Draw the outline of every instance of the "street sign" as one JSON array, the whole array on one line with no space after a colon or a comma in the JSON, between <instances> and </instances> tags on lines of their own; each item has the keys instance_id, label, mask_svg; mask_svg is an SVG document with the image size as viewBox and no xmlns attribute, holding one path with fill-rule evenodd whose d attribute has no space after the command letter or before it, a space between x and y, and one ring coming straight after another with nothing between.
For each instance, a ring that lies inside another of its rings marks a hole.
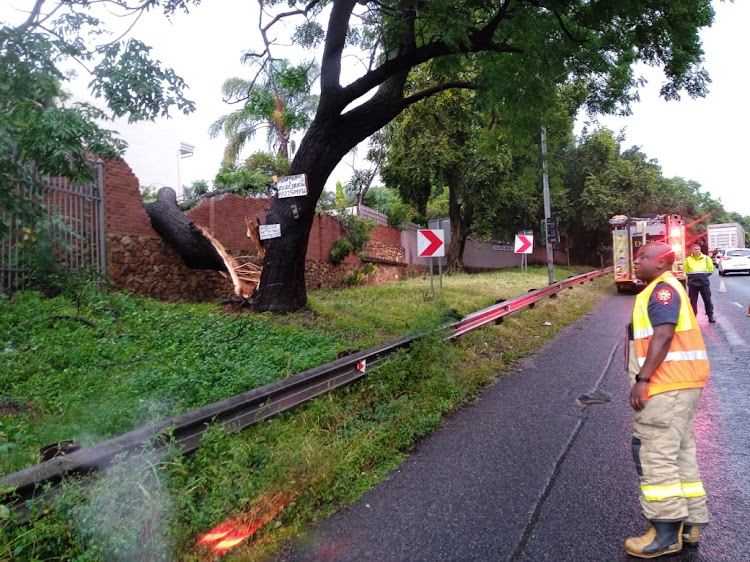
<instances>
[{"instance_id":1,"label":"street sign","mask_svg":"<svg viewBox=\"0 0 750 562\"><path fill-rule=\"evenodd\" d=\"M445 253L444 234L444 230L432 230L422 229L417 231L418 235L417 237L418 257L444 257Z\"/></svg>"},{"instance_id":2,"label":"street sign","mask_svg":"<svg viewBox=\"0 0 750 562\"><path fill-rule=\"evenodd\" d=\"M530 254L533 252L533 235L529 235L517 234L515 238L514 253Z\"/></svg>"}]
</instances>

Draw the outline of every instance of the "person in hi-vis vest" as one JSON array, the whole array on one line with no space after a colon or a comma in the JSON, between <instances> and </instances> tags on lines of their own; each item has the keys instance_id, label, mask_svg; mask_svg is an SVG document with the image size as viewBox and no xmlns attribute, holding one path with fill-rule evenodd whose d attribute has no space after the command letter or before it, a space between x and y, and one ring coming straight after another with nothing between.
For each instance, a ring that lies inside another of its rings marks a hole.
<instances>
[{"instance_id":1,"label":"person in hi-vis vest","mask_svg":"<svg viewBox=\"0 0 750 562\"><path fill-rule=\"evenodd\" d=\"M636 298L629 333L627 365L631 384L630 403L634 411L632 450L640 483L640 503L649 526L645 534L625 540L625 551L634 557L651 558L680 551L685 546L698 546L702 527L709 523L706 496L696 459L696 447L693 430L695 413L702 390L708 381L710 370L704 341L686 292L671 270L675 255L671 247L661 242L654 242L641 247L634 261L636 276L648 284Z\"/></svg>"},{"instance_id":2,"label":"person in hi-vis vest","mask_svg":"<svg viewBox=\"0 0 750 562\"><path fill-rule=\"evenodd\" d=\"M691 254L686 257L685 262L685 271L687 275L687 284L690 301L693 311L697 315L698 313L697 306L699 294L702 297L706 314L710 323L715 322L709 276L713 273L714 269L712 260L706 255L702 253L700 244L694 243L691 247Z\"/></svg>"}]
</instances>

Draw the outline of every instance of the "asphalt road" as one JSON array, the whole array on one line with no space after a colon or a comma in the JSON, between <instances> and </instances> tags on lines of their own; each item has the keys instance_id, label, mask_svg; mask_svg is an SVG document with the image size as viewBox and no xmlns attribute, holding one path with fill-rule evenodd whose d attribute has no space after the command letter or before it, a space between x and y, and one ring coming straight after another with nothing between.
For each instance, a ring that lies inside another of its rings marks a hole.
<instances>
[{"instance_id":1,"label":"asphalt road","mask_svg":"<svg viewBox=\"0 0 750 562\"><path fill-rule=\"evenodd\" d=\"M525 360L516 373L484 391L477 402L448 418L443 428L422 442L402 466L351 507L312 527L309 532L286 548L276 561L548 561L605 561L630 560L621 547L626 537L643 533L646 525L638 503L638 485L630 450L631 411L627 401L629 387L623 367L623 330L632 309L633 296L612 294L594 310L546 344L535 357ZM708 324L704 314L699 314L712 366L712 378L703 395L695 426L700 460L712 518L698 550L685 551L669 560L717 562L750 560L750 450L750 317L746 316L750 295L750 277L725 278L713 277L717 324ZM610 402L586 404L583 395L610 396ZM726 292L717 292L722 279Z\"/></svg>"}]
</instances>

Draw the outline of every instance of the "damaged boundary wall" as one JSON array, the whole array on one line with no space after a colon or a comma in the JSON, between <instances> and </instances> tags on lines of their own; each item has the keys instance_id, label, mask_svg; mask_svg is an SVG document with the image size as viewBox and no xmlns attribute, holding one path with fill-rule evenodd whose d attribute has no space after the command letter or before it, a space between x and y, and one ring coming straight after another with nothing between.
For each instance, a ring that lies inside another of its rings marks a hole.
<instances>
[{"instance_id":1,"label":"damaged boundary wall","mask_svg":"<svg viewBox=\"0 0 750 562\"><path fill-rule=\"evenodd\" d=\"M103 173L106 230L107 274L115 289L132 291L138 294L165 301L214 301L234 298L231 281L218 272L188 268L177 252L154 231L142 202L138 180L125 161L105 161ZM229 194L218 197L205 199L186 213L197 225L207 228L234 256L258 256L255 244L246 235L245 217L263 222L271 200L267 198L249 198ZM335 242L345 234L340 223L334 216L320 214L315 217L307 249L306 282L308 289L335 289L344 287L346 279L365 265L357 255L349 255L338 267L332 263L329 256ZM401 231L379 224L373 230L365 252L365 259L377 266L377 271L365 279L366 285L386 283L409 276L422 275L427 271L423 266L408 264L401 240Z\"/></svg>"}]
</instances>

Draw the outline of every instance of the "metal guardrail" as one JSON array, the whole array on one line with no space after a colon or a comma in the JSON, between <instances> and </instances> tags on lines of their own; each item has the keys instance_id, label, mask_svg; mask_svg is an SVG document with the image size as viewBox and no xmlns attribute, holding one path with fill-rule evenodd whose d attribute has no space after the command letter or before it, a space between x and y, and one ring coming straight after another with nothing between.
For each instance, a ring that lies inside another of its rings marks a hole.
<instances>
[{"instance_id":1,"label":"metal guardrail","mask_svg":"<svg viewBox=\"0 0 750 562\"><path fill-rule=\"evenodd\" d=\"M0 498L16 507L23 507L30 500L41 495L40 489L59 484L67 475L81 475L104 469L118 456L124 453L142 451L158 451L167 446L174 447L183 454L190 454L199 448L202 435L208 426L214 423L222 423L234 429L243 429L257 422L300 405L314 398L365 376L365 372L399 349L408 348L420 335L401 338L336 360L332 362L157 423L142 427L117 437L77 451L45 461L33 466L0 478L0 489L14 489L13 495ZM576 276L475 312L455 323L442 327L446 332L446 339L452 339L518 311L542 299L554 296L563 289L573 287L612 271L612 267Z\"/></svg>"}]
</instances>

